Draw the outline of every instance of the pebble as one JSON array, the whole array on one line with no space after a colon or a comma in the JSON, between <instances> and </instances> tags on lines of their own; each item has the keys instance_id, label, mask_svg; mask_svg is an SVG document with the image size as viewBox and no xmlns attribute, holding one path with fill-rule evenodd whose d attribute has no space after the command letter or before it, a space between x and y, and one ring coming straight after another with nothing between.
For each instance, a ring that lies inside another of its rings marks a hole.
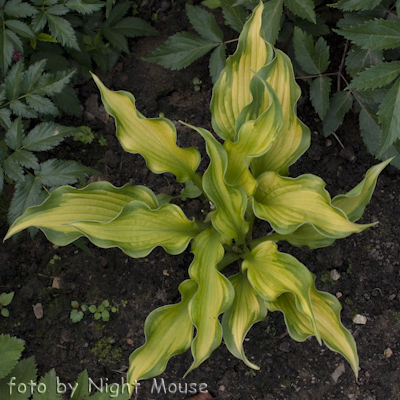
<instances>
[{"instance_id":1,"label":"pebble","mask_svg":"<svg viewBox=\"0 0 400 400\"><path fill-rule=\"evenodd\" d=\"M330 274L330 278L334 281L335 281L339 280L341 276L336 269L332 269L334 270L331 270Z\"/></svg>"},{"instance_id":2,"label":"pebble","mask_svg":"<svg viewBox=\"0 0 400 400\"><path fill-rule=\"evenodd\" d=\"M392 348L387 348L384 353L386 358L390 358L392 356L393 352L391 349Z\"/></svg>"},{"instance_id":3,"label":"pebble","mask_svg":"<svg viewBox=\"0 0 400 400\"><path fill-rule=\"evenodd\" d=\"M344 363L341 363L335 370L332 374L331 376L336 384L339 378L345 371L345 367Z\"/></svg>"},{"instance_id":4,"label":"pebble","mask_svg":"<svg viewBox=\"0 0 400 400\"><path fill-rule=\"evenodd\" d=\"M358 314L354 316L353 321L356 324L365 325L367 321L367 318L365 316Z\"/></svg>"},{"instance_id":5,"label":"pebble","mask_svg":"<svg viewBox=\"0 0 400 400\"><path fill-rule=\"evenodd\" d=\"M53 280L52 284L52 288L60 289L61 287L61 279L57 277L56 276Z\"/></svg>"},{"instance_id":6,"label":"pebble","mask_svg":"<svg viewBox=\"0 0 400 400\"><path fill-rule=\"evenodd\" d=\"M43 308L41 303L37 303L33 308L34 313L36 318L39 319L43 318Z\"/></svg>"}]
</instances>

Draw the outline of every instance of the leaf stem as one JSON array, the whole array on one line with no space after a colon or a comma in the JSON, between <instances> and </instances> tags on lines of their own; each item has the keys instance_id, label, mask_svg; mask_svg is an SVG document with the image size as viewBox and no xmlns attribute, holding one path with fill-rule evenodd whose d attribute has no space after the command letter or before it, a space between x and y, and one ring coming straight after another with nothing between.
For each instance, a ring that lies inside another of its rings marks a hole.
<instances>
[{"instance_id":1,"label":"leaf stem","mask_svg":"<svg viewBox=\"0 0 400 400\"><path fill-rule=\"evenodd\" d=\"M247 208L245 214L248 220L249 224L249 229L247 234L246 235L246 242L248 242L252 240L252 233L255 217L252 206L252 202L250 201L248 201Z\"/></svg>"},{"instance_id":2,"label":"leaf stem","mask_svg":"<svg viewBox=\"0 0 400 400\"><path fill-rule=\"evenodd\" d=\"M337 83L337 91L340 92L340 80L341 76L343 79L343 75L342 73L345 61L346 56L348 49L349 44L349 40L346 40L345 46L342 57L341 63L339 67ZM347 82L346 83L347 85Z\"/></svg>"},{"instance_id":3,"label":"leaf stem","mask_svg":"<svg viewBox=\"0 0 400 400\"><path fill-rule=\"evenodd\" d=\"M248 245L250 249L251 250L259 244L270 240L269 237L275 231L271 231L267 236L262 237L258 239L252 240L252 241L248 243ZM276 242L275 240L274 242Z\"/></svg>"},{"instance_id":4,"label":"leaf stem","mask_svg":"<svg viewBox=\"0 0 400 400\"><path fill-rule=\"evenodd\" d=\"M226 252L222 260L216 265L216 269L219 271L222 271L223 269L231 264L240 258L240 254L233 252Z\"/></svg>"},{"instance_id":5,"label":"leaf stem","mask_svg":"<svg viewBox=\"0 0 400 400\"><path fill-rule=\"evenodd\" d=\"M204 191L202 184L202 178L200 174L198 173L194 173L191 178L194 183L201 191L208 200L208 197Z\"/></svg>"},{"instance_id":6,"label":"leaf stem","mask_svg":"<svg viewBox=\"0 0 400 400\"><path fill-rule=\"evenodd\" d=\"M222 42L220 43L222 44L226 44L234 42L236 42L240 39L238 38L230 40Z\"/></svg>"},{"instance_id":7,"label":"leaf stem","mask_svg":"<svg viewBox=\"0 0 400 400\"><path fill-rule=\"evenodd\" d=\"M303 76L299 77L295 77L295 79L301 79L316 78L324 76L329 76L338 75L338 72L334 72L332 73L328 73L313 75Z\"/></svg>"}]
</instances>

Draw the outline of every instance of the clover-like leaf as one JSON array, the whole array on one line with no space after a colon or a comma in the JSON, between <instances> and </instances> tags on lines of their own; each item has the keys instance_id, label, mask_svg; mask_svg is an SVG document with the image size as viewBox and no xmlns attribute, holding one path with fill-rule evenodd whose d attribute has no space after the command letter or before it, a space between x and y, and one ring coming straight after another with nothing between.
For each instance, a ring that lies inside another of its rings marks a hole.
<instances>
[{"instance_id":1,"label":"clover-like leaf","mask_svg":"<svg viewBox=\"0 0 400 400\"><path fill-rule=\"evenodd\" d=\"M0 304L3 306L8 306L11 302L14 296L14 292L9 292L11 293L4 293L0 294Z\"/></svg>"}]
</instances>

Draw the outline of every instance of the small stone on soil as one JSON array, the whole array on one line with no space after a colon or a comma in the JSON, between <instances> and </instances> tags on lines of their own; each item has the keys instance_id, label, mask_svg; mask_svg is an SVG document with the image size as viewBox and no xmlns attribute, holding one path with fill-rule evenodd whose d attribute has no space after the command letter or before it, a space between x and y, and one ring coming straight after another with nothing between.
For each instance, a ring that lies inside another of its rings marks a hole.
<instances>
[{"instance_id":1,"label":"small stone on soil","mask_svg":"<svg viewBox=\"0 0 400 400\"><path fill-rule=\"evenodd\" d=\"M335 281L339 280L341 276L336 269L333 269L330 273L330 278L334 281Z\"/></svg>"},{"instance_id":2,"label":"small stone on soil","mask_svg":"<svg viewBox=\"0 0 400 400\"><path fill-rule=\"evenodd\" d=\"M332 374L331 376L335 383L337 383L338 379L345 371L345 367L344 363L341 363L335 370Z\"/></svg>"},{"instance_id":3,"label":"small stone on soil","mask_svg":"<svg viewBox=\"0 0 400 400\"><path fill-rule=\"evenodd\" d=\"M39 319L43 318L43 308L41 303L37 303L33 308L34 313L36 318Z\"/></svg>"},{"instance_id":4,"label":"small stone on soil","mask_svg":"<svg viewBox=\"0 0 400 400\"><path fill-rule=\"evenodd\" d=\"M387 348L384 353L386 358L390 358L392 356L393 352L391 349L392 348Z\"/></svg>"},{"instance_id":5,"label":"small stone on soil","mask_svg":"<svg viewBox=\"0 0 400 400\"><path fill-rule=\"evenodd\" d=\"M360 324L365 325L367 321L367 318L365 316L358 314L354 316L353 321L356 324Z\"/></svg>"},{"instance_id":6,"label":"small stone on soil","mask_svg":"<svg viewBox=\"0 0 400 400\"><path fill-rule=\"evenodd\" d=\"M52 288L60 289L61 287L61 279L57 277L56 276L53 280L52 284Z\"/></svg>"}]
</instances>

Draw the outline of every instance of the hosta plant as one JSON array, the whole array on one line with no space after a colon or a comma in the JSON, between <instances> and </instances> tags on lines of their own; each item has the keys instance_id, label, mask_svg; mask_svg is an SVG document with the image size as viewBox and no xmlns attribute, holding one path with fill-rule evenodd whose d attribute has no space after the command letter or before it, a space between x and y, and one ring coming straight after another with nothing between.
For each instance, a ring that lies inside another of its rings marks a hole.
<instances>
[{"instance_id":1,"label":"hosta plant","mask_svg":"<svg viewBox=\"0 0 400 400\"><path fill-rule=\"evenodd\" d=\"M310 131L296 116L296 104L300 94L289 58L264 40L261 28L262 2L243 27L235 54L229 58L215 85L211 102L212 124L215 132L225 143L218 141L204 128L191 127L205 139L210 162L203 176L196 172L201 156L195 148L183 149L176 146L176 132L173 123L164 118L147 119L136 109L135 100L131 93L109 91L95 75L105 108L116 120L118 139L126 151L141 154L146 160L148 168L155 173L172 172L181 183L192 181L211 204L211 210L204 221L189 220L178 206L167 202L169 197L156 195L147 187L126 185L118 189L107 182L92 183L83 189L64 187L56 189L42 205L30 208L11 226L6 238L30 226L40 227L50 241L58 245L66 245L81 236L85 236L102 248L118 247L131 257L145 257L157 246L162 246L171 255L182 253L190 243L194 259L189 268L189 279L182 282L179 288L182 298L180 303L159 308L149 315L145 324L146 343L131 354L128 376L131 383L158 375L165 369L168 359L191 348L194 361L187 372L199 366L224 340L231 353L252 368L259 368L246 358L242 343L251 326L266 317L268 311L279 310L283 312L289 333L295 340L302 341L312 335L348 360L357 376L358 358L354 339L341 323L339 314L341 307L335 296L317 290L314 284L315 276L293 256L278 251L277 241L287 241L296 246L306 245L311 248L327 246L339 239L361 231L374 224L356 225L370 199L378 176L387 163L382 163L370 169L361 183L348 193L331 198L326 190L324 181L315 175L308 174L293 178L288 177L288 168L308 149L310 142ZM275 233L254 240L252 230L256 217L269 223ZM228 277L223 275L224 267L237 262L237 273Z\"/></svg>"}]
</instances>

